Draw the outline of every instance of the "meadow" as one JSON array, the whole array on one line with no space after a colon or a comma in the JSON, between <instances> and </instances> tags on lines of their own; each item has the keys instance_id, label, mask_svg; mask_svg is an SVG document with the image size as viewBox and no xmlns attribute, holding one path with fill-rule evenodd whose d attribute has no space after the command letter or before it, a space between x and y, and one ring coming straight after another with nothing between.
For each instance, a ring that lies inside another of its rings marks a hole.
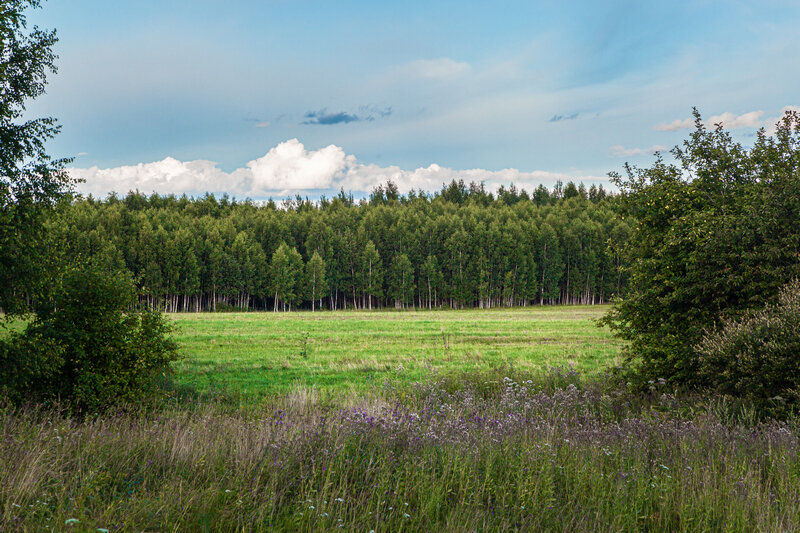
<instances>
[{"instance_id":1,"label":"meadow","mask_svg":"<svg viewBox=\"0 0 800 533\"><path fill-rule=\"evenodd\" d=\"M54 406L0 407L0 530L17 531L611 531L791 531L800 529L800 419L793 415L781 422L759 419L747 406L716 397L678 396L663 382L654 383L650 394L629 393L624 384L602 371L619 359L621 344L593 323L606 309L586 306L481 311L294 313L173 315L184 355L167 398L83 418Z\"/></svg>"},{"instance_id":2,"label":"meadow","mask_svg":"<svg viewBox=\"0 0 800 533\"><path fill-rule=\"evenodd\" d=\"M569 366L581 372L595 372L618 362L621 342L613 338L608 330L594 326L596 321L608 310L608 306L532 307L453 311L341 311L335 312L178 314L171 315L177 326L176 334L184 359L175 365L178 383L201 392L224 391L255 397L288 391L297 386L315 387L322 394L338 395L370 391L389 378L408 384L430 377L432 372L443 375L467 371L477 372L500 368L532 374L552 366Z\"/></svg>"}]
</instances>

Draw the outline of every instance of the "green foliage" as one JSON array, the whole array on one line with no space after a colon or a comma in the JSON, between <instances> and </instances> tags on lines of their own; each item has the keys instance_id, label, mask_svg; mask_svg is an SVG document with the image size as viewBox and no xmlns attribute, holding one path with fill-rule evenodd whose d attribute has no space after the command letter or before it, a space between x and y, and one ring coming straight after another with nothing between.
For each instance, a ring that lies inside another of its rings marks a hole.
<instances>
[{"instance_id":1,"label":"green foliage","mask_svg":"<svg viewBox=\"0 0 800 533\"><path fill-rule=\"evenodd\" d=\"M279 304L282 304L283 310L302 301L302 287L303 267L302 258L296 249L288 247L285 243L281 243L273 255L271 263L272 289L274 296L274 310L279 311Z\"/></svg>"},{"instance_id":2,"label":"green foliage","mask_svg":"<svg viewBox=\"0 0 800 533\"><path fill-rule=\"evenodd\" d=\"M725 320L718 330L707 335L697 348L701 360L701 369L706 379L717 392L748 399L767 411L779 413L786 407L800 403L800 282L795 280L780 290L777 305L767 305L763 310L745 312L741 317Z\"/></svg>"},{"instance_id":3,"label":"green foliage","mask_svg":"<svg viewBox=\"0 0 800 533\"><path fill-rule=\"evenodd\" d=\"M305 267L305 280L308 291L307 297L312 302L312 312L316 309L317 300L320 300L327 295L326 270L326 264L317 251L315 251Z\"/></svg>"},{"instance_id":4,"label":"green foliage","mask_svg":"<svg viewBox=\"0 0 800 533\"><path fill-rule=\"evenodd\" d=\"M684 145L672 151L679 164L666 164L660 157L651 169L627 168L627 177L613 176L622 193L617 202L622 216L633 225L628 249L630 281L629 293L603 321L629 341L628 356L635 363L637 376L643 382L662 378L677 387L701 387L709 384L707 374L702 373L695 349L705 334L716 327L722 317L745 309L761 307L776 295L780 286L800 273L800 116L788 112L772 139L761 130L751 150L736 143L721 127L708 131L695 110L696 128Z\"/></svg>"},{"instance_id":5,"label":"green foliage","mask_svg":"<svg viewBox=\"0 0 800 533\"><path fill-rule=\"evenodd\" d=\"M415 288L414 279L414 271L411 263L408 257L404 252L395 257L390 274L390 293L395 302L395 306L399 308L409 305L413 305L413 296Z\"/></svg>"},{"instance_id":6,"label":"green foliage","mask_svg":"<svg viewBox=\"0 0 800 533\"><path fill-rule=\"evenodd\" d=\"M38 7L39 2L35 0L11 0L0 3L0 78L2 85L0 92L0 306L6 313L27 311L29 297L39 296L39 290L48 275L46 256L41 228L44 214L68 189L72 182L64 168L70 159L53 160L45 152L44 143L58 134L59 128L53 118L23 119L27 101L44 94L47 73L55 71L53 47L57 40L54 31L43 31L36 28L28 34L24 9Z\"/></svg>"},{"instance_id":7,"label":"green foliage","mask_svg":"<svg viewBox=\"0 0 800 533\"><path fill-rule=\"evenodd\" d=\"M611 209L615 200L595 191L576 195L564 201L541 187L536 200L512 187L496 198L475 184L457 186L432 195L417 192L395 198L390 186L367 203L323 199L317 204L293 202L280 209L269 203L262 205L206 196L194 199L130 193L121 199L113 195L100 202L90 197L65 206L48 228L55 249L63 250L65 258L103 253L116 268L121 263L130 271L151 304L167 312L227 309L275 309L275 291L285 271L270 268L281 243L300 253L305 272L296 279L294 301L278 299L278 307L343 309L395 307L393 268L401 253L407 256L415 282L404 299L427 308L502 307L563 303L604 303L624 290L627 282L623 270L629 228ZM324 265L325 277L307 276L308 265L316 252Z\"/></svg>"},{"instance_id":8,"label":"green foliage","mask_svg":"<svg viewBox=\"0 0 800 533\"><path fill-rule=\"evenodd\" d=\"M68 270L55 292L54 300L43 306L25 330L0 341L0 386L12 401L61 399L80 409L91 411L101 410L118 402L132 403L141 401L152 389L156 378L169 370L169 364L177 358L177 345L170 337L171 327L158 312L145 308L138 308L135 287L128 274L107 271L93 263Z\"/></svg>"}]
</instances>

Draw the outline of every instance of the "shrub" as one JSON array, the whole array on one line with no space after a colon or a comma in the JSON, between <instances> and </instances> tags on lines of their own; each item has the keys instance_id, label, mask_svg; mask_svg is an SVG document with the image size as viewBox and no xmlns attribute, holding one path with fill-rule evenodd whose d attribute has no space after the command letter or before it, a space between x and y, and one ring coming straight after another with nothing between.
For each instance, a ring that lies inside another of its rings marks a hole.
<instances>
[{"instance_id":1,"label":"shrub","mask_svg":"<svg viewBox=\"0 0 800 533\"><path fill-rule=\"evenodd\" d=\"M53 301L40 310L25 330L0 342L0 386L12 401L60 399L81 410L98 411L120 402L138 402L151 391L156 378L169 370L169 364L177 358L177 346L170 336L171 327L159 312L138 306L133 282L127 273L109 272L98 266L89 265L79 269L72 269L65 275Z\"/></svg>"},{"instance_id":2,"label":"shrub","mask_svg":"<svg viewBox=\"0 0 800 533\"><path fill-rule=\"evenodd\" d=\"M800 403L800 281L794 280L780 290L777 304L767 306L760 310L747 312L739 318L724 321L721 328L705 336L697 349L701 363L701 370L712 387L718 392L751 400L759 407L778 414L786 407Z\"/></svg>"},{"instance_id":3,"label":"shrub","mask_svg":"<svg viewBox=\"0 0 800 533\"><path fill-rule=\"evenodd\" d=\"M682 146L672 149L675 164L659 158L651 168L626 167L627 176L612 175L621 192L615 201L621 215L635 228L626 250L630 288L623 298L602 321L628 342L625 352L629 362L631 384L647 391L649 382L664 378L672 388L701 390L709 386L695 348L724 317L761 307L775 298L780 287L800 274L797 252L800 242L800 113L787 113L771 138L761 129L752 147L741 146L720 126L708 131L696 111L696 129Z\"/></svg>"}]
</instances>

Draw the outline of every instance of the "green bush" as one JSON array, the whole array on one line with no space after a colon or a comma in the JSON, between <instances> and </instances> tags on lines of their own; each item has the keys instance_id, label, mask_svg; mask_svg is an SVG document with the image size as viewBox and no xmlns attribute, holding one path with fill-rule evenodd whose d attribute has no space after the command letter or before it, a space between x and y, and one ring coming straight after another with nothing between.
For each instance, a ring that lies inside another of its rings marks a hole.
<instances>
[{"instance_id":1,"label":"green bush","mask_svg":"<svg viewBox=\"0 0 800 533\"><path fill-rule=\"evenodd\" d=\"M683 145L672 149L673 164L658 157L653 167L644 169L626 166L626 176L612 175L621 192L615 200L620 215L632 224L633 232L626 248L629 290L602 321L628 342L624 350L627 359L628 379L638 390L648 390L650 383L664 378L671 389L704 390L710 385L706 377L715 377L702 370L696 347L723 319L751 309L759 309L775 298L781 286L800 275L797 251L800 247L800 113L787 113L771 137L761 129L751 147L740 145L721 125L710 131L695 111L695 130Z\"/></svg>"},{"instance_id":2,"label":"green bush","mask_svg":"<svg viewBox=\"0 0 800 533\"><path fill-rule=\"evenodd\" d=\"M94 264L67 272L52 301L39 309L34 319L22 333L12 335L0 342L0 389L14 402L58 399L78 409L97 412L120 402L131 403L140 401L152 390L156 378L169 371L169 364L177 358L177 346L170 336L171 327L159 312L138 306L134 284L127 273L109 272Z\"/></svg>"},{"instance_id":3,"label":"green bush","mask_svg":"<svg viewBox=\"0 0 800 533\"><path fill-rule=\"evenodd\" d=\"M800 404L800 283L796 279L780 289L777 305L769 305L759 311L749 311L739 318L725 321L720 329L707 335L697 348L701 364L701 370L713 389L721 393L751 400L760 408L777 413L790 406Z\"/></svg>"}]
</instances>

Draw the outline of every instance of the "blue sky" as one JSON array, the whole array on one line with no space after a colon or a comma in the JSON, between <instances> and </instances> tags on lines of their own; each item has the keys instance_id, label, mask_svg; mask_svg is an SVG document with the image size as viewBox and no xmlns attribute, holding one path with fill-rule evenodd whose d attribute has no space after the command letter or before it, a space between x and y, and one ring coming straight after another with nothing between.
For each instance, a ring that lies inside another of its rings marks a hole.
<instances>
[{"instance_id":1,"label":"blue sky","mask_svg":"<svg viewBox=\"0 0 800 533\"><path fill-rule=\"evenodd\" d=\"M742 2L705 0L662 2L625 1L429 2L182 1L51 0L29 15L29 22L58 29L59 73L51 77L47 94L29 106L30 114L57 116L64 130L49 146L54 155L75 156L75 174L87 180L80 190L97 194L138 188L145 192L223 192L256 198L297 193L313 196L340 189L365 191L390 178L403 189L434 189L455 176L484 181L492 187L513 181L527 188L561 179L599 183L626 161L647 166L654 150L668 148L685 139L692 106L697 106L705 118L722 120L744 144L751 141L758 126L770 125L786 107L800 105L800 36L800 3L785 1Z\"/></svg>"}]
</instances>

